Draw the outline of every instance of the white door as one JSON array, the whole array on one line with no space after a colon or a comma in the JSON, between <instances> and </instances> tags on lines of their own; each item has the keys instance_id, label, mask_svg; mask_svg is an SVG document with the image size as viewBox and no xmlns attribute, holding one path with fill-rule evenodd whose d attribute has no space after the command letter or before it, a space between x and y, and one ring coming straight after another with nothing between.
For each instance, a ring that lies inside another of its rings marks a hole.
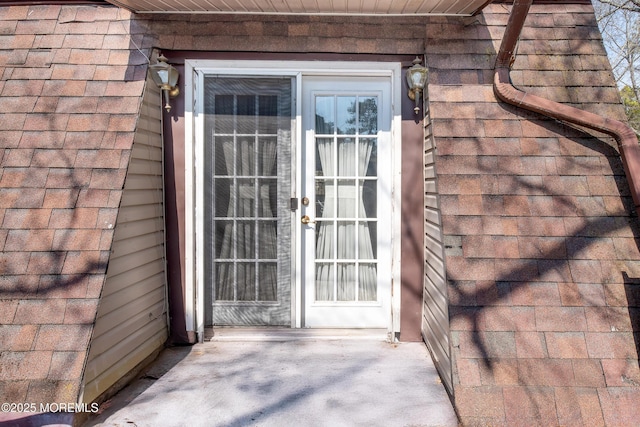
<instances>
[{"instance_id":1,"label":"white door","mask_svg":"<svg viewBox=\"0 0 640 427\"><path fill-rule=\"evenodd\" d=\"M390 322L391 310L391 208L392 204L391 147L391 80L387 77L336 77L304 76L302 84L302 128L303 136L301 178L302 187L300 217L301 224L303 320L303 327L387 328Z\"/></svg>"}]
</instances>

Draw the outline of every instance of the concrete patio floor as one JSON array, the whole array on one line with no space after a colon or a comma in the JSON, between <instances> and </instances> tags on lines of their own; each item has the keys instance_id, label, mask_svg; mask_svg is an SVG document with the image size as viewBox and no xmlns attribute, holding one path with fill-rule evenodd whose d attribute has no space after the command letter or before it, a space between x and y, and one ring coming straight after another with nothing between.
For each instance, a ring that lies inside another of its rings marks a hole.
<instances>
[{"instance_id":1,"label":"concrete patio floor","mask_svg":"<svg viewBox=\"0 0 640 427\"><path fill-rule=\"evenodd\" d=\"M237 336L223 334L212 341L190 347L169 348L131 384L101 406L100 414L89 420L84 426L326 426L457 426L458 422L450 401L434 367L426 347L421 343L389 343L376 336L323 336L285 333Z\"/></svg>"}]
</instances>

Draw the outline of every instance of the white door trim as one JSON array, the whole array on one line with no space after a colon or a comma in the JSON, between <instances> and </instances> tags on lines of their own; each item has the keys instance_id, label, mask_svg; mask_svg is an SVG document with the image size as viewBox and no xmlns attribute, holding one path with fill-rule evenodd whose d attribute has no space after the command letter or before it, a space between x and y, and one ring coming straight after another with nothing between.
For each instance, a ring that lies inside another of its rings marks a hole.
<instances>
[{"instance_id":1,"label":"white door trim","mask_svg":"<svg viewBox=\"0 0 640 427\"><path fill-rule=\"evenodd\" d=\"M185 316L187 331L196 333L200 342L204 336L204 272L202 254L204 250L203 232L204 228L202 207L203 203L203 156L197 154L203 151L203 119L198 102L203 97L202 82L204 74L245 75L272 75L294 76L296 80L295 104L296 108L294 144L292 155L292 175L297 175L297 168L302 162L299 145L302 140L301 107L302 78L307 75L326 76L388 76L391 80L392 103L391 108L392 117L391 136L393 149L391 162L393 187L392 198L392 248L391 321L388 327L390 333L399 333L400 319L400 301L401 173L401 67L400 63L375 62L299 61L201 60L185 60L185 273ZM292 244L293 251L292 292L292 327L301 327L301 269L299 253L302 249L300 239L300 225L298 212L292 212L295 238ZM291 176L295 181L292 197L301 197L301 185L296 176Z\"/></svg>"}]
</instances>

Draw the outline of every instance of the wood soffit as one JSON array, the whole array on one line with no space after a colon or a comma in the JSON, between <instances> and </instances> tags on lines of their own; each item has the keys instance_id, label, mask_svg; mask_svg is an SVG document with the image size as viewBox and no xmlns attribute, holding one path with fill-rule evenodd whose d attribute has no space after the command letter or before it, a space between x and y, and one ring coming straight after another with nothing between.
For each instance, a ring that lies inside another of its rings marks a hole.
<instances>
[{"instance_id":1,"label":"wood soffit","mask_svg":"<svg viewBox=\"0 0 640 427\"><path fill-rule=\"evenodd\" d=\"M109 3L131 10L137 13L224 13L247 14L278 14L311 15L323 14L332 15L473 15L482 10L491 1L485 0L383 0L373 1L351 0L165 0L161 1L153 0L108 0Z\"/></svg>"},{"instance_id":2,"label":"wood soffit","mask_svg":"<svg viewBox=\"0 0 640 427\"><path fill-rule=\"evenodd\" d=\"M111 4L138 13L219 13L244 14L280 14L303 15L355 15L410 16L448 15L468 16L478 14L490 3L501 3L512 4L513 0L382 0L375 1L351 0L160 0L0 0L0 6L33 5L101 5ZM534 4L557 4L561 3L580 4L588 4L591 0L534 0Z\"/></svg>"}]
</instances>

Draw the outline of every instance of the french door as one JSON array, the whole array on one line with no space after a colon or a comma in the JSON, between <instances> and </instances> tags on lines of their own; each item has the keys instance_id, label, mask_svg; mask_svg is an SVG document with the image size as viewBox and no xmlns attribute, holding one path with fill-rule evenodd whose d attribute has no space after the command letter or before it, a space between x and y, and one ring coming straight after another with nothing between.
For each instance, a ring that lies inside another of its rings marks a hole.
<instances>
[{"instance_id":1,"label":"french door","mask_svg":"<svg viewBox=\"0 0 640 427\"><path fill-rule=\"evenodd\" d=\"M301 225L304 314L304 327L350 327L385 328L389 326L391 287L391 211L390 80L385 78L359 77L309 77L303 80L303 122L304 138L301 174L303 203L300 217Z\"/></svg>"},{"instance_id":2,"label":"french door","mask_svg":"<svg viewBox=\"0 0 640 427\"><path fill-rule=\"evenodd\" d=\"M288 205L291 191L292 78L248 77L226 77L212 76L204 78L204 206L204 240L205 298L209 303L207 323L227 325L291 325L291 223Z\"/></svg>"},{"instance_id":3,"label":"french door","mask_svg":"<svg viewBox=\"0 0 640 427\"><path fill-rule=\"evenodd\" d=\"M246 72L197 71L195 66L193 84L196 129L194 213L198 289L195 293L201 319L199 325L269 325L342 328L389 328L391 320L392 250L392 158L391 129L392 115L392 76L331 76L292 71Z\"/></svg>"}]
</instances>

